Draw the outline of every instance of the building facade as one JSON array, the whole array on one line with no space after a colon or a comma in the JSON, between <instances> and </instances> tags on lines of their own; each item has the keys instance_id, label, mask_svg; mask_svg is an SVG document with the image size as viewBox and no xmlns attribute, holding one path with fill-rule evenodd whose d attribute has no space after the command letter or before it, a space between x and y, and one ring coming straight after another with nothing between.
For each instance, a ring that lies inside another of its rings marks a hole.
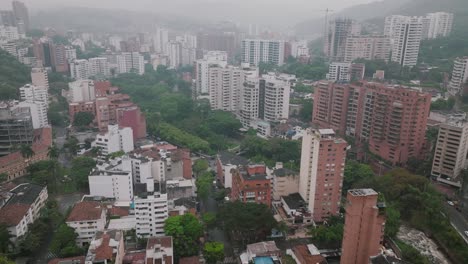
<instances>
[{"instance_id":1,"label":"building facade","mask_svg":"<svg viewBox=\"0 0 468 264\"><path fill-rule=\"evenodd\" d=\"M136 235L139 237L145 237L143 238L158 236L164 236L164 223L168 216L168 198L167 194L154 191L150 189L148 194L140 194L136 196L133 202L135 207L135 214L137 219L136 224Z\"/></svg>"},{"instance_id":2,"label":"building facade","mask_svg":"<svg viewBox=\"0 0 468 264\"><path fill-rule=\"evenodd\" d=\"M392 47L390 38L385 36L352 36L347 38L346 38L344 62L352 62L357 59L374 60L382 60L387 61L390 59L390 55Z\"/></svg>"},{"instance_id":3,"label":"building facade","mask_svg":"<svg viewBox=\"0 0 468 264\"><path fill-rule=\"evenodd\" d=\"M361 31L361 27L357 22L350 19L336 19L331 21L327 27L324 46L324 54L329 57L330 61L339 62L343 62L345 57L346 42L348 37L355 35L359 35Z\"/></svg>"},{"instance_id":4,"label":"building facade","mask_svg":"<svg viewBox=\"0 0 468 264\"><path fill-rule=\"evenodd\" d=\"M421 18L417 17L408 17L403 21L401 21L393 26L393 44L392 54L391 61L399 63L402 66L414 67L417 63L419 52L423 31L423 23Z\"/></svg>"},{"instance_id":5,"label":"building facade","mask_svg":"<svg viewBox=\"0 0 468 264\"><path fill-rule=\"evenodd\" d=\"M271 40L251 39L247 39L242 41L241 46L241 57L243 63L248 63L252 66L257 66L261 63L269 63L280 66L284 63L284 58L285 42L281 40Z\"/></svg>"},{"instance_id":6,"label":"building facade","mask_svg":"<svg viewBox=\"0 0 468 264\"><path fill-rule=\"evenodd\" d=\"M196 86L197 94L204 95L209 94L209 68L216 66L223 68L227 66L227 52L223 51L210 51L204 55L204 58L196 61L195 66Z\"/></svg>"},{"instance_id":7,"label":"building facade","mask_svg":"<svg viewBox=\"0 0 468 264\"><path fill-rule=\"evenodd\" d=\"M455 95L460 94L464 87L467 83L468 79L468 57L457 57L454 62L451 80L448 86L448 91L451 95Z\"/></svg>"},{"instance_id":8,"label":"building facade","mask_svg":"<svg viewBox=\"0 0 468 264\"><path fill-rule=\"evenodd\" d=\"M265 165L247 165L249 166L242 167L233 172L233 178L231 194L231 199L234 201L240 201L244 203L253 202L253 203L264 204L270 207L271 205L271 183L270 179L266 176L266 169Z\"/></svg>"},{"instance_id":9,"label":"building facade","mask_svg":"<svg viewBox=\"0 0 468 264\"><path fill-rule=\"evenodd\" d=\"M109 125L107 131L108 132L98 134L94 143L94 146L99 147L102 155L106 155L120 151L127 153L134 150L133 133L132 129L129 127L123 127L121 128L117 125Z\"/></svg>"},{"instance_id":10,"label":"building facade","mask_svg":"<svg viewBox=\"0 0 468 264\"><path fill-rule=\"evenodd\" d=\"M75 204L67 219L66 220L66 224L70 227L74 229L76 234L78 235L76 239L76 244L81 247L85 247L90 244L97 232L104 231L106 224L106 212L105 207L98 202L90 201L82 201Z\"/></svg>"},{"instance_id":11,"label":"building facade","mask_svg":"<svg viewBox=\"0 0 468 264\"><path fill-rule=\"evenodd\" d=\"M332 129L318 129L320 130L307 129L302 140L301 165L299 184L299 193L306 202L315 222L322 222L330 217L338 214L341 202L341 189L344 175L344 171L346 156L348 145L344 140L336 136Z\"/></svg>"},{"instance_id":12,"label":"building facade","mask_svg":"<svg viewBox=\"0 0 468 264\"><path fill-rule=\"evenodd\" d=\"M347 198L345 222L344 229L342 247L341 264L352 264L369 263L370 257L380 254L383 241L385 222L385 218L384 213L385 205L378 202L378 193L371 189L354 189L348 191Z\"/></svg>"}]
</instances>

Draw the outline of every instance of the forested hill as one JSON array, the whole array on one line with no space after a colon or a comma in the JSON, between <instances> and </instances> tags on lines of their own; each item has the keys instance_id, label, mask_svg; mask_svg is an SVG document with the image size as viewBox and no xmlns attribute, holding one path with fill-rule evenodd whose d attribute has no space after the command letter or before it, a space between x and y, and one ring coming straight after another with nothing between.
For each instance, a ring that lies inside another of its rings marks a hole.
<instances>
[{"instance_id":1,"label":"forested hill","mask_svg":"<svg viewBox=\"0 0 468 264\"><path fill-rule=\"evenodd\" d=\"M30 68L21 63L14 57L5 51L0 48L0 100L9 99L13 99L18 97L17 90L21 86L30 82Z\"/></svg>"}]
</instances>

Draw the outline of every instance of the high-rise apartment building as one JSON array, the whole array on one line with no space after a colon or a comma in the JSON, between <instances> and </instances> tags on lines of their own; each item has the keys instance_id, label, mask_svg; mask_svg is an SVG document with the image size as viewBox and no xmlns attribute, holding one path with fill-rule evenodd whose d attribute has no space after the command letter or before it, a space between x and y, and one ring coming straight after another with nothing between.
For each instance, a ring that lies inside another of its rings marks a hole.
<instances>
[{"instance_id":1,"label":"high-rise apartment building","mask_svg":"<svg viewBox=\"0 0 468 264\"><path fill-rule=\"evenodd\" d=\"M28 9L24 3L19 1L13 1L12 3L13 11L16 21L16 25L18 26L22 25L22 32L25 33L30 30L30 25L29 14Z\"/></svg>"},{"instance_id":2,"label":"high-rise apartment building","mask_svg":"<svg viewBox=\"0 0 468 264\"><path fill-rule=\"evenodd\" d=\"M403 23L408 20L408 16L398 15L390 15L392 16L387 16L385 19L384 32L384 36L389 37L390 37L392 41L396 37L397 29L397 25Z\"/></svg>"},{"instance_id":3,"label":"high-rise apartment building","mask_svg":"<svg viewBox=\"0 0 468 264\"><path fill-rule=\"evenodd\" d=\"M170 41L167 45L167 54L169 58L169 68L172 69L176 69L180 67L182 63L182 43L175 41Z\"/></svg>"},{"instance_id":4,"label":"high-rise apartment building","mask_svg":"<svg viewBox=\"0 0 468 264\"><path fill-rule=\"evenodd\" d=\"M18 31L18 29L17 27L9 26L0 26L0 41L3 42L7 42L19 40L21 37L21 36Z\"/></svg>"},{"instance_id":5,"label":"high-rise apartment building","mask_svg":"<svg viewBox=\"0 0 468 264\"><path fill-rule=\"evenodd\" d=\"M349 82L351 79L351 63L339 62L331 62L329 66L329 72L326 76L326 79L332 81Z\"/></svg>"},{"instance_id":6,"label":"high-rise apartment building","mask_svg":"<svg viewBox=\"0 0 468 264\"><path fill-rule=\"evenodd\" d=\"M144 58L140 53L136 52L124 52L117 56L118 73L127 73L134 72L140 75L144 74Z\"/></svg>"},{"instance_id":7,"label":"high-rise apartment building","mask_svg":"<svg viewBox=\"0 0 468 264\"><path fill-rule=\"evenodd\" d=\"M224 51L230 56L234 56L235 52L236 52L237 42L235 34L231 32L212 32L208 33L199 33L197 36L197 49L201 50L212 51Z\"/></svg>"},{"instance_id":8,"label":"high-rise apartment building","mask_svg":"<svg viewBox=\"0 0 468 264\"><path fill-rule=\"evenodd\" d=\"M399 63L402 66L406 66L411 67L415 66L417 63L422 36L423 30L423 23L420 17L407 17L404 21L400 21L400 22L393 26L393 45L391 61Z\"/></svg>"},{"instance_id":9,"label":"high-rise apartment building","mask_svg":"<svg viewBox=\"0 0 468 264\"><path fill-rule=\"evenodd\" d=\"M168 217L168 197L166 193L162 193L154 190L154 185L152 190L151 188L147 193L137 194L133 200L135 208L135 214L137 219L136 224L136 235L139 237L145 237L143 238L158 236L164 236L164 225L165 221Z\"/></svg>"},{"instance_id":10,"label":"high-rise apartment building","mask_svg":"<svg viewBox=\"0 0 468 264\"><path fill-rule=\"evenodd\" d=\"M4 156L10 154L14 146L23 145L21 144L32 145L34 137L31 113L30 112L30 108L24 107L14 107L14 104L11 102L0 102L0 156Z\"/></svg>"},{"instance_id":11,"label":"high-rise apartment building","mask_svg":"<svg viewBox=\"0 0 468 264\"><path fill-rule=\"evenodd\" d=\"M106 133L101 133L97 135L94 144L96 147L100 148L101 155L105 156L109 154L121 151L127 153L134 150L133 133L132 128L128 127L120 127L117 125L109 125Z\"/></svg>"},{"instance_id":12,"label":"high-rise apartment building","mask_svg":"<svg viewBox=\"0 0 468 264\"><path fill-rule=\"evenodd\" d=\"M468 56L466 57L460 57L455 59L452 74L451 80L448 86L448 91L451 95L455 95L460 94L462 90L463 92L463 87L467 84L468 78Z\"/></svg>"},{"instance_id":13,"label":"high-rise apartment building","mask_svg":"<svg viewBox=\"0 0 468 264\"><path fill-rule=\"evenodd\" d=\"M383 84L363 81L351 84L343 84L320 81L315 89L313 118L312 122L322 128L332 128L339 134L354 137L358 140L368 142L370 151L375 154L394 164L405 164L410 157L421 157L425 139L425 133L431 100L431 95L412 88L397 86L390 86Z\"/></svg>"},{"instance_id":14,"label":"high-rise apartment building","mask_svg":"<svg viewBox=\"0 0 468 264\"><path fill-rule=\"evenodd\" d=\"M41 68L33 68L32 67L31 72L32 85L40 87L44 87L47 91L49 88L48 74L46 70L47 69Z\"/></svg>"},{"instance_id":15,"label":"high-rise apartment building","mask_svg":"<svg viewBox=\"0 0 468 264\"><path fill-rule=\"evenodd\" d=\"M52 67L55 72L66 73L68 73L69 69L68 61L66 55L67 46L60 44L57 45L53 43L49 43L50 54L51 62Z\"/></svg>"},{"instance_id":16,"label":"high-rise apartment building","mask_svg":"<svg viewBox=\"0 0 468 264\"><path fill-rule=\"evenodd\" d=\"M348 37L360 34L361 30L361 26L357 22L350 19L334 19L328 26L327 34L325 37L324 54L331 59L329 60L339 62L344 61L345 56L346 42Z\"/></svg>"},{"instance_id":17,"label":"high-rise apartment building","mask_svg":"<svg viewBox=\"0 0 468 264\"><path fill-rule=\"evenodd\" d=\"M89 188L91 196L96 196L115 199L116 201L125 202L131 202L134 197L134 188L132 178L131 165L127 162L115 160L109 160L111 161L98 164L91 172L88 177Z\"/></svg>"},{"instance_id":18,"label":"high-rise apartment building","mask_svg":"<svg viewBox=\"0 0 468 264\"><path fill-rule=\"evenodd\" d=\"M77 55L76 50L75 48L70 46L66 46L65 51L65 56L68 62L70 62L76 59L77 59Z\"/></svg>"},{"instance_id":19,"label":"high-rise apartment building","mask_svg":"<svg viewBox=\"0 0 468 264\"><path fill-rule=\"evenodd\" d=\"M439 125L439 132L437 140L431 174L433 177L437 177L438 180L445 183L459 187L461 187L461 182L460 175L463 169L466 169L468 165L466 157L468 153L468 123L464 120L454 117L450 117L446 122Z\"/></svg>"},{"instance_id":20,"label":"high-rise apartment building","mask_svg":"<svg viewBox=\"0 0 468 264\"><path fill-rule=\"evenodd\" d=\"M195 66L196 86L197 94L201 95L205 95L209 94L209 68L215 66L223 68L227 66L227 53L224 51L210 51L204 55L204 58L196 61Z\"/></svg>"},{"instance_id":21,"label":"high-rise apartment building","mask_svg":"<svg viewBox=\"0 0 468 264\"><path fill-rule=\"evenodd\" d=\"M241 48L241 57L243 63L250 63L251 66L257 66L261 63L269 63L280 66L284 63L284 58L285 42L281 40L273 40L251 39L247 39L242 41Z\"/></svg>"},{"instance_id":22,"label":"high-rise apartment building","mask_svg":"<svg viewBox=\"0 0 468 264\"><path fill-rule=\"evenodd\" d=\"M37 129L49 126L47 114L48 105L46 102L42 101L22 101L15 105L14 108L29 108L30 116L31 114L32 125L34 129Z\"/></svg>"},{"instance_id":23,"label":"high-rise apartment building","mask_svg":"<svg viewBox=\"0 0 468 264\"><path fill-rule=\"evenodd\" d=\"M97 76L102 78L105 77L110 76L110 68L109 63L107 58L101 57L97 57L95 58L91 58L88 60L89 64L89 72L90 76Z\"/></svg>"},{"instance_id":24,"label":"high-rise apartment building","mask_svg":"<svg viewBox=\"0 0 468 264\"><path fill-rule=\"evenodd\" d=\"M429 20L428 31L427 29L427 34L423 37L431 39L441 37L445 37L449 36L452 30L454 17L454 14L445 12L437 12L433 13L429 13L425 16Z\"/></svg>"},{"instance_id":25,"label":"high-rise apartment building","mask_svg":"<svg viewBox=\"0 0 468 264\"><path fill-rule=\"evenodd\" d=\"M94 85L94 81L90 80L77 80L77 81L69 83L69 93L68 98L69 102L83 102L94 101L96 97L95 87Z\"/></svg>"},{"instance_id":26,"label":"high-rise apartment building","mask_svg":"<svg viewBox=\"0 0 468 264\"><path fill-rule=\"evenodd\" d=\"M346 212L342 246L341 264L353 264L370 263L370 257L380 254L383 243L385 222L385 205L378 202L378 193L371 189L354 189L347 192L347 202L345 208Z\"/></svg>"},{"instance_id":27,"label":"high-rise apartment building","mask_svg":"<svg viewBox=\"0 0 468 264\"><path fill-rule=\"evenodd\" d=\"M391 45L391 41L389 37L381 36L351 36L346 39L344 62L352 62L357 59L376 60L382 60L387 61L390 59Z\"/></svg>"},{"instance_id":28,"label":"high-rise apartment building","mask_svg":"<svg viewBox=\"0 0 468 264\"><path fill-rule=\"evenodd\" d=\"M89 72L90 72L89 68L89 64L88 60L84 59L78 59L71 62L70 63L70 72L71 78L75 79L76 80L84 80L89 78L90 76Z\"/></svg>"},{"instance_id":29,"label":"high-rise apartment building","mask_svg":"<svg viewBox=\"0 0 468 264\"><path fill-rule=\"evenodd\" d=\"M154 51L158 53L167 54L167 43L169 42L168 31L167 29L162 28L158 27L154 36L153 37L153 47Z\"/></svg>"},{"instance_id":30,"label":"high-rise apartment building","mask_svg":"<svg viewBox=\"0 0 468 264\"><path fill-rule=\"evenodd\" d=\"M299 185L299 193L306 202L315 222L323 222L327 218L338 214L341 202L342 185L344 173L346 154L348 144L342 139L336 136L332 129L318 129L320 130L307 129L303 137L302 142L301 163Z\"/></svg>"},{"instance_id":31,"label":"high-rise apartment building","mask_svg":"<svg viewBox=\"0 0 468 264\"><path fill-rule=\"evenodd\" d=\"M16 25L16 19L13 11L11 10L0 10L0 25L6 26L10 26L15 27Z\"/></svg>"},{"instance_id":32,"label":"high-rise apartment building","mask_svg":"<svg viewBox=\"0 0 468 264\"><path fill-rule=\"evenodd\" d=\"M48 103L48 93L47 89L43 86L37 86L29 84L27 84L22 87L19 88L20 98L21 100L28 101L41 101L45 103Z\"/></svg>"}]
</instances>

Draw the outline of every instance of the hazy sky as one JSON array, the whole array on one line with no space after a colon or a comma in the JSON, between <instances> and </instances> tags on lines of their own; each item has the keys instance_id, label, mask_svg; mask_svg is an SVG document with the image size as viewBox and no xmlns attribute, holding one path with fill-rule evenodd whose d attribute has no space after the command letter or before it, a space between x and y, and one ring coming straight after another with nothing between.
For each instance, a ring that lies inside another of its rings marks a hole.
<instances>
[{"instance_id":1,"label":"hazy sky","mask_svg":"<svg viewBox=\"0 0 468 264\"><path fill-rule=\"evenodd\" d=\"M312 17L323 15L322 9L330 8L338 11L342 9L353 5L378 1L379 0L22 0L29 6L32 11L46 8L54 6L73 6L126 9L140 11L148 11L156 13L168 13L193 17L218 19L258 21L264 19L274 22L275 20L282 21L289 21L293 23L299 21ZM5 9L10 7L10 0L0 0L0 8Z\"/></svg>"}]
</instances>

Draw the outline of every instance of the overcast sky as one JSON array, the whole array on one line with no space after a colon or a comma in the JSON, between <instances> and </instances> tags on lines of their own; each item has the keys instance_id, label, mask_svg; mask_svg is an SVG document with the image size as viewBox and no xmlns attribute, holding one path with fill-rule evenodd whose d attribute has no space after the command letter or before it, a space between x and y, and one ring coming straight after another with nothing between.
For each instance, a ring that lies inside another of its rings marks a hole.
<instances>
[{"instance_id":1,"label":"overcast sky","mask_svg":"<svg viewBox=\"0 0 468 264\"><path fill-rule=\"evenodd\" d=\"M266 19L272 22L278 18L279 21L291 20L292 23L313 17L322 16L324 9L329 8L338 11L346 7L354 5L378 1L379 0L22 0L29 6L32 11L56 6L75 6L105 8L113 8L126 9L138 11L148 11L156 13L168 13L193 17L208 17L217 20L221 19L236 20L246 20L250 22L255 22ZM0 0L0 9L9 9L11 5L9 0Z\"/></svg>"}]
</instances>

